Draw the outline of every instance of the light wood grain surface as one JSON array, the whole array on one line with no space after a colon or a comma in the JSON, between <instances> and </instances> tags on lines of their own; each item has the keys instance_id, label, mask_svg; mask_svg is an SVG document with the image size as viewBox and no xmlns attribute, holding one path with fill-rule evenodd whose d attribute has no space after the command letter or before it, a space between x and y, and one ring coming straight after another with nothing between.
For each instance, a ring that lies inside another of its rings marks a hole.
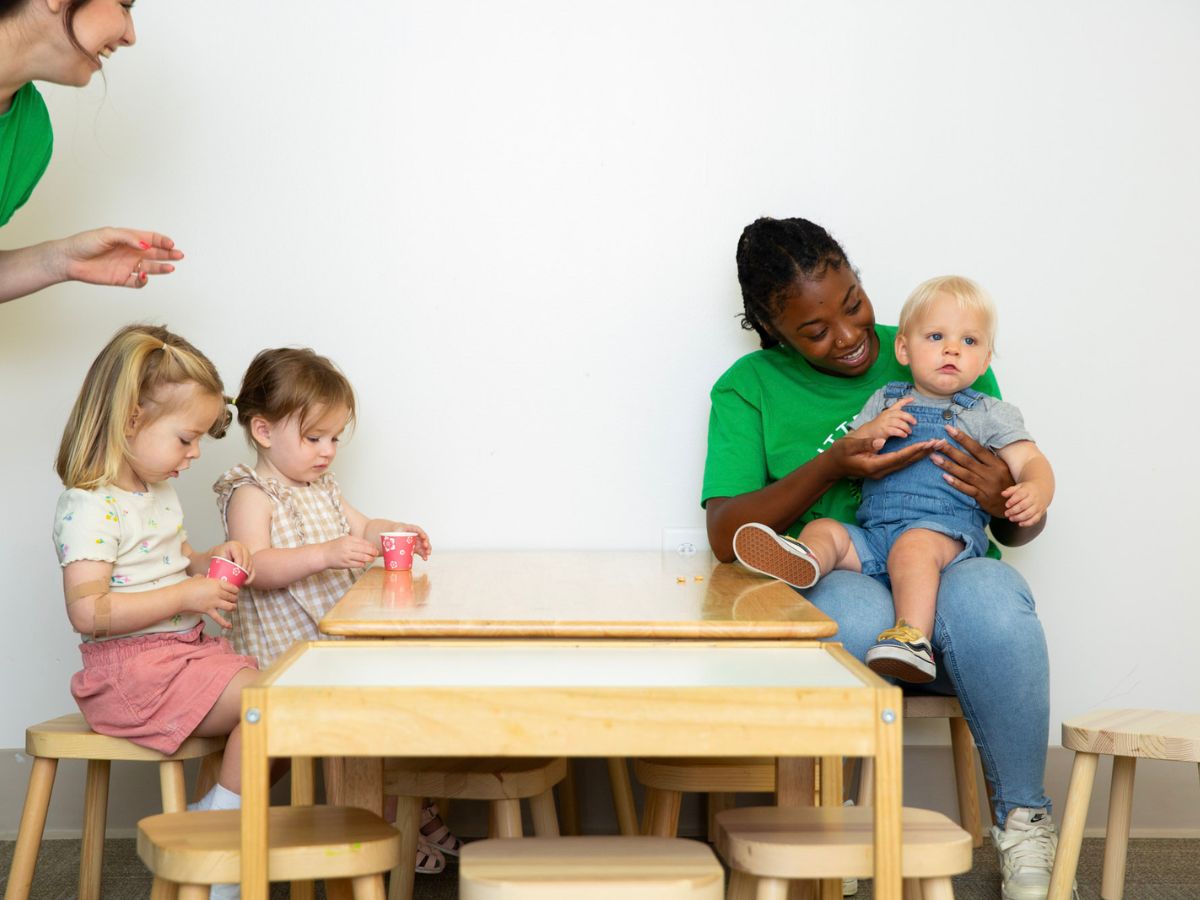
<instances>
[{"instance_id":1,"label":"light wood grain surface","mask_svg":"<svg viewBox=\"0 0 1200 900\"><path fill-rule=\"evenodd\" d=\"M389 572L373 567L320 622L322 633L356 637L499 637L815 639L834 636L836 624L788 586L734 565L716 563L709 555L685 558L654 552L597 551L585 552L550 551L524 552L435 552L428 563L418 559L412 572Z\"/></svg>"},{"instance_id":2,"label":"light wood grain surface","mask_svg":"<svg viewBox=\"0 0 1200 900\"><path fill-rule=\"evenodd\" d=\"M874 856L877 898L900 900L901 694L835 644L798 641L463 641L442 639L437 641L379 640L298 643L243 692L243 898L265 898L268 756L358 756L359 780L348 779L345 803L377 809L381 795L382 755L435 756L869 756L877 759ZM456 654L456 665L429 665L433 654ZM476 652L487 664L469 661Z\"/></svg>"},{"instance_id":3,"label":"light wood grain surface","mask_svg":"<svg viewBox=\"0 0 1200 900\"><path fill-rule=\"evenodd\" d=\"M1096 711L1065 721L1062 726L1062 745L1069 749L1091 753L1191 762L1200 762L1200 714L1142 709L1111 709Z\"/></svg>"}]
</instances>

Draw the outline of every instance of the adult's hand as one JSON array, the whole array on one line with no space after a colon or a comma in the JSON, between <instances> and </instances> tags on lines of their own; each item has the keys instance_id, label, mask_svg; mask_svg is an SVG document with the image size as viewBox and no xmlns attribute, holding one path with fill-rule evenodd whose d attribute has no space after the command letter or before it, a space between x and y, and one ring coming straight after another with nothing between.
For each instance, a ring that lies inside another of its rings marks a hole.
<instances>
[{"instance_id":1,"label":"adult's hand","mask_svg":"<svg viewBox=\"0 0 1200 900\"><path fill-rule=\"evenodd\" d=\"M932 461L942 469L949 484L977 501L982 509L994 518L1005 518L1007 500L1003 492L1015 484L1007 464L994 453L957 428L948 425L946 431L962 446L963 451L948 443L941 448L940 452L931 456Z\"/></svg>"},{"instance_id":2,"label":"adult's hand","mask_svg":"<svg viewBox=\"0 0 1200 900\"><path fill-rule=\"evenodd\" d=\"M174 242L168 237L155 232L107 227L80 233L52 243L59 255L65 279L94 284L140 288L147 284L149 276L172 273L175 268L172 262L183 258L183 253L175 248Z\"/></svg>"},{"instance_id":3,"label":"adult's hand","mask_svg":"<svg viewBox=\"0 0 1200 900\"><path fill-rule=\"evenodd\" d=\"M931 440L915 443L898 451L885 454L879 452L886 442L884 438L864 438L845 436L834 442L825 453L830 455L840 477L877 479L914 463L947 446L947 442Z\"/></svg>"}]
</instances>

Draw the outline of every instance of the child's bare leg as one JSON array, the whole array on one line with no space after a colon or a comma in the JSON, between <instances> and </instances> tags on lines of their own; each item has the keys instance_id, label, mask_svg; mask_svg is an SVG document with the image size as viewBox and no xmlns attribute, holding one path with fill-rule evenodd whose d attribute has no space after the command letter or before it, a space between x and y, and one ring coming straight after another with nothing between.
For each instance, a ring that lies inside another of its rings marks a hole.
<instances>
[{"instance_id":1,"label":"child's bare leg","mask_svg":"<svg viewBox=\"0 0 1200 900\"><path fill-rule=\"evenodd\" d=\"M193 732L199 736L228 735L218 782L229 791L240 796L241 786L240 721L242 688L250 684L258 674L257 670L247 668L237 671L210 711Z\"/></svg>"},{"instance_id":2,"label":"child's bare leg","mask_svg":"<svg viewBox=\"0 0 1200 900\"><path fill-rule=\"evenodd\" d=\"M803 527L798 539L807 546L817 560L822 574L837 570L861 572L861 564L847 530L842 523L830 518L823 518L812 521Z\"/></svg>"},{"instance_id":3,"label":"child's bare leg","mask_svg":"<svg viewBox=\"0 0 1200 900\"><path fill-rule=\"evenodd\" d=\"M963 542L937 532L916 528L903 533L894 543L888 558L888 571L892 583L894 604L897 617L920 630L927 636L932 636L941 571L963 550Z\"/></svg>"}]
</instances>

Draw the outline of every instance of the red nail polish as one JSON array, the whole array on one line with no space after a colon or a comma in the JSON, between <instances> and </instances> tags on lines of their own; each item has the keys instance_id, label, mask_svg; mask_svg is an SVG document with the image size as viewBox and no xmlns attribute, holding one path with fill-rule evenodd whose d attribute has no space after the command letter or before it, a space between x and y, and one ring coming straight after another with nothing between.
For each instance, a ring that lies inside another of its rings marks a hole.
<instances>
[{"instance_id":1,"label":"red nail polish","mask_svg":"<svg viewBox=\"0 0 1200 900\"><path fill-rule=\"evenodd\" d=\"M142 281L146 281L148 276L147 277L147 273L143 271L143 272L140 273L140 280Z\"/></svg>"},{"instance_id":2,"label":"red nail polish","mask_svg":"<svg viewBox=\"0 0 1200 900\"><path fill-rule=\"evenodd\" d=\"M144 241L139 241L139 245L142 250L149 249L151 245Z\"/></svg>"}]
</instances>

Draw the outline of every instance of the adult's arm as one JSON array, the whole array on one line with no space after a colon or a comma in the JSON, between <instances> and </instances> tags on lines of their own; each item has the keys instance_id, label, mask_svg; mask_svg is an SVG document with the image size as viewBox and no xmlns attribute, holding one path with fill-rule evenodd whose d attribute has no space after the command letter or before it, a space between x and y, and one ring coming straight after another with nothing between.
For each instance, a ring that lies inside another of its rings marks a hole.
<instances>
[{"instance_id":1,"label":"adult's arm","mask_svg":"<svg viewBox=\"0 0 1200 900\"><path fill-rule=\"evenodd\" d=\"M947 443L930 459L943 470L947 483L978 501L982 509L991 516L990 529L996 541L1006 546L1016 547L1029 543L1041 533L1045 527L1048 515L1044 515L1036 525L1021 527L1005 518L1007 500L1002 493L1015 483L1008 466L1000 457L957 428L947 427L947 431L963 446L963 451Z\"/></svg>"},{"instance_id":2,"label":"adult's arm","mask_svg":"<svg viewBox=\"0 0 1200 900\"><path fill-rule=\"evenodd\" d=\"M184 258L170 238L155 232L121 228L101 228L19 249L0 251L0 303L28 295L52 285L71 280L94 284L140 288L147 284L149 275L169 274L175 268L172 262Z\"/></svg>"},{"instance_id":3,"label":"adult's arm","mask_svg":"<svg viewBox=\"0 0 1200 900\"><path fill-rule=\"evenodd\" d=\"M736 529L749 522L760 522L781 533L803 515L833 484L844 478L877 478L905 467L939 449L944 443L931 441L916 443L899 451L880 456L879 451L886 441L882 438L871 439L846 436L837 440L824 452L780 479L760 489L734 496L708 498L706 505L706 523L710 547L721 562L730 562L734 559L732 541Z\"/></svg>"}]
</instances>

